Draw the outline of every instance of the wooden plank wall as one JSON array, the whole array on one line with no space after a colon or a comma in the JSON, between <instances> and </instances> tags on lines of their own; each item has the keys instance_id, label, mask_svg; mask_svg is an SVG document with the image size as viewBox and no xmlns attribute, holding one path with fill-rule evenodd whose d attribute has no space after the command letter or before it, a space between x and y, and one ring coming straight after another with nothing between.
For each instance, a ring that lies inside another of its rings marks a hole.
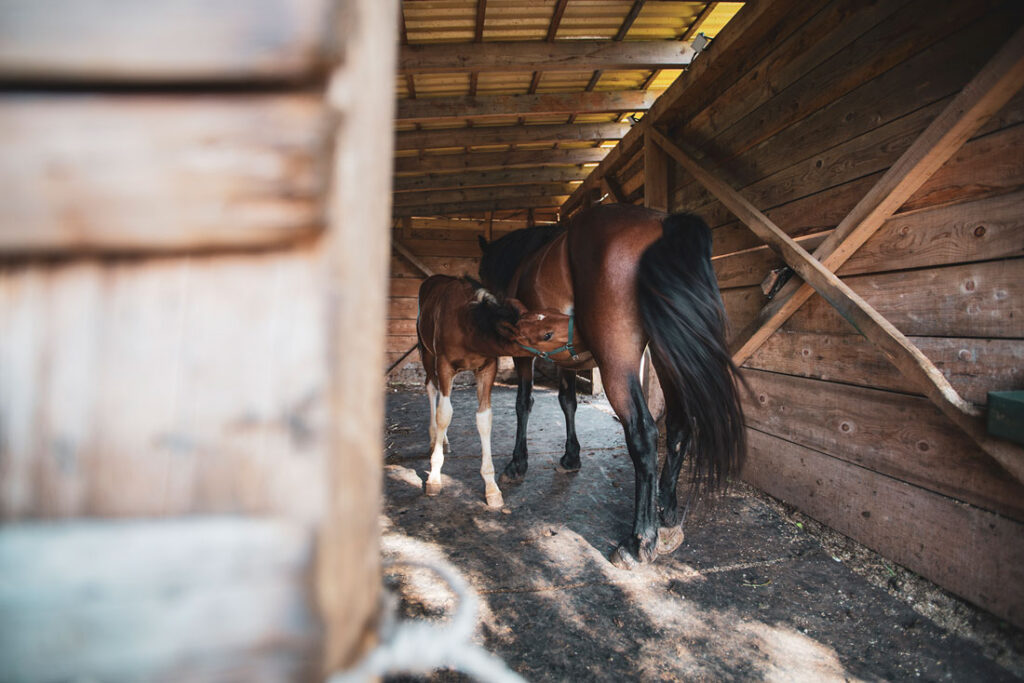
<instances>
[{"instance_id":1,"label":"wooden plank wall","mask_svg":"<svg viewBox=\"0 0 1024 683\"><path fill-rule=\"evenodd\" d=\"M751 445L745 479L1020 627L1024 619L1024 489L915 391L892 366L820 297L814 297L743 366L751 391L744 402ZM736 53L712 54L728 76L690 97L685 112L668 130L671 139L717 166L729 183L807 248L820 242L1022 22L1020 3L966 0L944 4L942 13L926 0L833 0L827 3L799 3L774 26L770 43ZM1018 95L926 183L840 271L846 282L931 357L965 398L984 405L987 391L1024 387L1024 95ZM767 301L758 284L780 262L680 167L669 168L671 208L698 211L714 227L714 262L733 331L741 330ZM643 197L643 159L641 153L614 178L634 202Z\"/></svg>"}]
</instances>

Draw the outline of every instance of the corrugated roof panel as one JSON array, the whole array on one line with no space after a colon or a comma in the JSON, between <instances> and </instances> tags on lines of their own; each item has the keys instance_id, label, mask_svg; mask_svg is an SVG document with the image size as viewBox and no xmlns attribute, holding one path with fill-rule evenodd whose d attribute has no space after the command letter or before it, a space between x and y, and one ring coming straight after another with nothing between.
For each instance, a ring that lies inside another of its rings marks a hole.
<instances>
[{"instance_id":1,"label":"corrugated roof panel","mask_svg":"<svg viewBox=\"0 0 1024 683\"><path fill-rule=\"evenodd\" d=\"M525 3L521 0L489 0L486 5L483 32L483 41L533 40L545 40L555 7L555 0L539 0Z\"/></svg>"},{"instance_id":2,"label":"corrugated roof panel","mask_svg":"<svg viewBox=\"0 0 1024 683\"><path fill-rule=\"evenodd\" d=\"M508 94L525 93L528 89L533 75L529 72L480 72L478 76L477 89L477 94Z\"/></svg>"},{"instance_id":3,"label":"corrugated roof panel","mask_svg":"<svg viewBox=\"0 0 1024 683\"><path fill-rule=\"evenodd\" d=\"M709 37L715 37L721 30L743 6L743 2L719 2L711 14L701 26L700 31Z\"/></svg>"},{"instance_id":4,"label":"corrugated roof panel","mask_svg":"<svg viewBox=\"0 0 1024 683\"><path fill-rule=\"evenodd\" d=\"M632 7L632 0L575 0L568 3L557 34L558 39L610 39L615 37Z\"/></svg>"}]
</instances>

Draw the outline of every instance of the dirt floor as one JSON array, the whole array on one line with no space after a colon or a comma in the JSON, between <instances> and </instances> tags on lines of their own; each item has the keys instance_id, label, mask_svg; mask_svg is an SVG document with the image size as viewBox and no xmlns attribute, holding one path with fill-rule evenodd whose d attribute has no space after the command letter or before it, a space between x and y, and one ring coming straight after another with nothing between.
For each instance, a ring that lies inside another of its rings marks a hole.
<instances>
[{"instance_id":1,"label":"dirt floor","mask_svg":"<svg viewBox=\"0 0 1024 683\"><path fill-rule=\"evenodd\" d=\"M1004 681L1024 678L1024 632L970 606L750 487L739 485L710 510L687 521L686 540L677 551L633 572L616 569L606 559L620 537L628 533L632 515L633 473L620 427L603 398L580 397L577 423L584 467L577 475L555 472L564 444L564 425L555 392L538 387L530 428L530 469L523 484L502 487L506 507L492 510L484 505L473 388L457 389L453 395L454 415L440 496L428 498L421 492L428 468L427 399L416 387L388 393L383 547L386 557L408 560L442 557L457 567L481 596L479 642L527 679L535 681L629 680L658 681L697 680L903 680ZM409 568L389 572L386 583L400 594L404 616L441 620L453 610L453 597ZM492 447L498 472L510 457L515 427L515 388L495 387ZM431 680L462 680L452 672L438 672Z\"/></svg>"}]
</instances>

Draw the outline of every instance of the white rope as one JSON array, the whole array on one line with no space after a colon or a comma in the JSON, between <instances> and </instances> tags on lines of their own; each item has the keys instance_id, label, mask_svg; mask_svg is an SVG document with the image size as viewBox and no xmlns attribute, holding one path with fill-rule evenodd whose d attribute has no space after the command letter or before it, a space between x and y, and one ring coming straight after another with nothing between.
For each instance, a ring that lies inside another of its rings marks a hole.
<instances>
[{"instance_id":1,"label":"white rope","mask_svg":"<svg viewBox=\"0 0 1024 683\"><path fill-rule=\"evenodd\" d=\"M375 677L397 674L425 675L439 668L449 668L469 675L485 683L525 683L525 679L507 667L503 661L471 641L477 620L478 599L475 593L455 569L446 563L394 562L388 566L401 565L428 569L444 580L458 599L458 606L450 621L443 623L397 619L397 599L392 595L382 615L378 645L365 656L354 668L331 675L327 683L361 683Z\"/></svg>"}]
</instances>

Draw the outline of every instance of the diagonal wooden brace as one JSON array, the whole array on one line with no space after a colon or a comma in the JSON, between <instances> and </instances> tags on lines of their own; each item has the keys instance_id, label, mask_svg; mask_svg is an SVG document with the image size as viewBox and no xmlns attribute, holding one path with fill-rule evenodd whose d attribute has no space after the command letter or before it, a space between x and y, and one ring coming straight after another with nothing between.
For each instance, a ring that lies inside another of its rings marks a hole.
<instances>
[{"instance_id":1,"label":"diagonal wooden brace","mask_svg":"<svg viewBox=\"0 0 1024 683\"><path fill-rule=\"evenodd\" d=\"M911 196L939 168L995 113L1024 85L1024 28L1021 28L936 118L817 249L813 254L828 270L836 272ZM798 309L811 297L815 290L807 284L794 280L781 289L775 297L737 337L741 341L733 346L733 360L739 367Z\"/></svg>"},{"instance_id":2,"label":"diagonal wooden brace","mask_svg":"<svg viewBox=\"0 0 1024 683\"><path fill-rule=\"evenodd\" d=\"M786 263L831 304L867 338L949 418L960 427L983 449L1019 480L1024 481L1024 451L1006 442L994 439L987 434L979 417L980 411L961 397L929 359L886 319L844 283L832 272L799 245L736 191L707 170L657 130L651 129L650 134L659 145L711 192L732 212L784 259Z\"/></svg>"}]
</instances>

